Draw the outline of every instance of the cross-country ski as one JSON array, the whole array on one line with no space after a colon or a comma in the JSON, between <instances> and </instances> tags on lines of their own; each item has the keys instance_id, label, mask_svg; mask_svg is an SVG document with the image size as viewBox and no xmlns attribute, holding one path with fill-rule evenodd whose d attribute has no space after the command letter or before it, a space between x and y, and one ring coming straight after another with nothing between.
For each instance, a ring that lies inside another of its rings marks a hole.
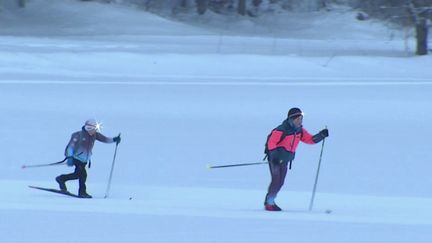
<instances>
[{"instance_id":1,"label":"cross-country ski","mask_svg":"<svg viewBox=\"0 0 432 243\"><path fill-rule=\"evenodd\" d=\"M79 198L85 198L87 197L82 197L76 194L74 194L68 191L64 190L55 189L51 188L47 188L35 186L29 186L29 188L45 191L50 192L56 193L68 196Z\"/></svg>"}]
</instances>

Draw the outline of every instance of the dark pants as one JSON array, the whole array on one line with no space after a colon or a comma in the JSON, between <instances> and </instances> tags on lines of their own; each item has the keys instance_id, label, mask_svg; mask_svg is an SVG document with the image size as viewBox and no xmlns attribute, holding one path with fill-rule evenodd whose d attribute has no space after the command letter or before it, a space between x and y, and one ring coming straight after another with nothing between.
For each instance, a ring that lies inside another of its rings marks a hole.
<instances>
[{"instance_id":1,"label":"dark pants","mask_svg":"<svg viewBox=\"0 0 432 243\"><path fill-rule=\"evenodd\" d=\"M86 185L87 173L85 168L86 164L78 160L74 159L74 163L75 169L73 173L61 175L59 177L60 180L64 182L71 180L75 180L78 179L79 181L79 193L87 192L86 191Z\"/></svg>"},{"instance_id":2,"label":"dark pants","mask_svg":"<svg viewBox=\"0 0 432 243\"><path fill-rule=\"evenodd\" d=\"M274 200L282 187L284 183L287 172L287 166L288 166L286 162L280 163L278 162L280 161L271 161L270 160L269 165L271 176L271 182L268 188L268 190L266 198L266 203L274 203Z\"/></svg>"}]
</instances>

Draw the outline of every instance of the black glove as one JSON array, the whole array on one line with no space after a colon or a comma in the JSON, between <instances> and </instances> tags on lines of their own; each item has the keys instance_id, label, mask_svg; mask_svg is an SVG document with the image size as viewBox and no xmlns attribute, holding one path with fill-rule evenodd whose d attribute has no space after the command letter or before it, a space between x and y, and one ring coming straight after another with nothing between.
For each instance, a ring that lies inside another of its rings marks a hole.
<instances>
[{"instance_id":1,"label":"black glove","mask_svg":"<svg viewBox=\"0 0 432 243\"><path fill-rule=\"evenodd\" d=\"M117 143L115 144L119 144L121 142L121 138L120 135L115 137L114 136L113 141Z\"/></svg>"},{"instance_id":2,"label":"black glove","mask_svg":"<svg viewBox=\"0 0 432 243\"><path fill-rule=\"evenodd\" d=\"M329 133L327 128L322 130L318 133L323 137L324 138L325 138L329 136Z\"/></svg>"}]
</instances>

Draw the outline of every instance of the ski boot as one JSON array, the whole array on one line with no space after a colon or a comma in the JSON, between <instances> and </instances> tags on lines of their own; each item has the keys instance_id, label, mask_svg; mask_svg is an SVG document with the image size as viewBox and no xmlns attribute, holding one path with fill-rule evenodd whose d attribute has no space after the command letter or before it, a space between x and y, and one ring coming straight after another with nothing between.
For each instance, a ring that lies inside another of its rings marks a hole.
<instances>
[{"instance_id":1,"label":"ski boot","mask_svg":"<svg viewBox=\"0 0 432 243\"><path fill-rule=\"evenodd\" d=\"M268 211L282 211L282 209L278 206L275 204L265 204L265 210Z\"/></svg>"},{"instance_id":2,"label":"ski boot","mask_svg":"<svg viewBox=\"0 0 432 243\"><path fill-rule=\"evenodd\" d=\"M79 197L82 198L92 198L92 196L88 194L88 193L84 191L80 191L78 194Z\"/></svg>"},{"instance_id":3,"label":"ski boot","mask_svg":"<svg viewBox=\"0 0 432 243\"><path fill-rule=\"evenodd\" d=\"M59 176L55 178L56 181L59 185L60 190L63 192L67 192L67 188L65 183L61 178L61 176Z\"/></svg>"}]
</instances>

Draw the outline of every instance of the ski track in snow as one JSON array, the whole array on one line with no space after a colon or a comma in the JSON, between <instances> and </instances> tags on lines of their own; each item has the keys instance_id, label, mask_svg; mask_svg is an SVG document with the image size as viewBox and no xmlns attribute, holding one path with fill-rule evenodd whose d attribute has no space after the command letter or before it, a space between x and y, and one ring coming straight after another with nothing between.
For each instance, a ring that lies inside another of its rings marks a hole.
<instances>
[{"instance_id":1,"label":"ski track in snow","mask_svg":"<svg viewBox=\"0 0 432 243\"><path fill-rule=\"evenodd\" d=\"M262 191L254 190L224 189L217 188L144 186L114 186L113 196L104 200L101 195L94 195L95 199L76 199L61 195L30 189L25 186L29 184L39 184L52 187L52 183L48 182L2 181L0 191L4 198L0 204L0 210L10 210L95 213L112 214L125 214L165 216L209 217L214 218L249 219L329 222L338 223L354 223L404 225L432 225L432 199L420 198L388 197L365 196L318 193L316 198L314 211L310 212L306 209L310 199L310 192L282 192L280 198L281 202L287 201L292 203L282 213L264 211L256 199L262 197ZM96 191L103 191L103 185L92 185ZM327 215L324 211L331 208L332 213ZM14 192L7 188L15 188ZM125 191L131 193L126 195ZM29 205L28 200L32 201Z\"/></svg>"},{"instance_id":2,"label":"ski track in snow","mask_svg":"<svg viewBox=\"0 0 432 243\"><path fill-rule=\"evenodd\" d=\"M427 78L354 78L350 77L344 78L339 77L335 78L303 77L267 77L263 78L257 77L247 77L225 76L221 77L207 76L146 76L138 78L132 78L137 80L127 82L128 78L120 78L126 81L110 81L93 79L91 80L29 80L0 80L0 84L45 85L49 85L53 84L60 85L132 85L144 86L146 85L155 86L427 86L432 85L432 80ZM194 81L181 81L183 80L196 80ZM170 80L177 80L175 81L168 81Z\"/></svg>"}]
</instances>

